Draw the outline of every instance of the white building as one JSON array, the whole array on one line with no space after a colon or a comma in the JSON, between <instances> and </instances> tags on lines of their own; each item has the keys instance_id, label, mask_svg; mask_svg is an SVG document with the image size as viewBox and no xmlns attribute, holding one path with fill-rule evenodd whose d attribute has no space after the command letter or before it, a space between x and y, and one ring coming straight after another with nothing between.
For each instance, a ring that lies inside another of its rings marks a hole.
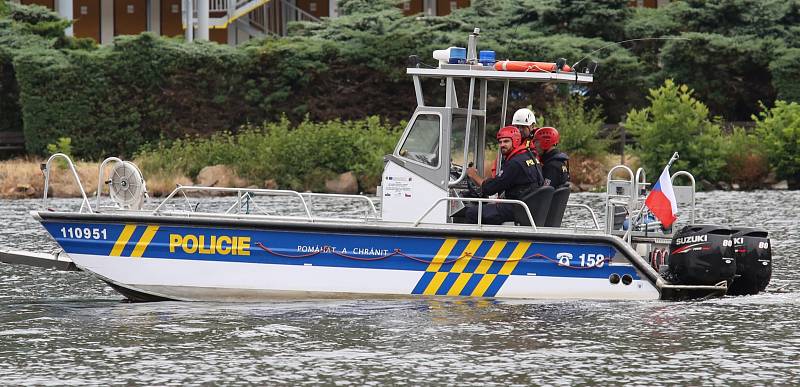
<instances>
[{"instance_id":1,"label":"white building","mask_svg":"<svg viewBox=\"0 0 800 387\"><path fill-rule=\"evenodd\" d=\"M92 38L102 44L112 43L114 36L133 34L147 31L166 36L184 35L189 39L204 39L234 45L255 37L264 36L268 34L285 35L288 21L310 21L337 16L337 0L11 0L23 4L40 4L57 12L64 18L74 20L74 25L66 31L68 35ZM468 7L471 0L407 0L399 5L407 15L424 13L428 15L445 15L458 8ZM192 24L196 28L186 31L186 9L192 14Z\"/></svg>"}]
</instances>

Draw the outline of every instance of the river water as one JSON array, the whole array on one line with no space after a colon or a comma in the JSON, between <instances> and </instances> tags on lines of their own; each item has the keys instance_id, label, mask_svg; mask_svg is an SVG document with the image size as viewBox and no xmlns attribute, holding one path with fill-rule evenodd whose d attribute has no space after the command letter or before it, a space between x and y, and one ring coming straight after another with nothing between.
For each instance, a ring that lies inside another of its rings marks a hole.
<instances>
[{"instance_id":1,"label":"river water","mask_svg":"<svg viewBox=\"0 0 800 387\"><path fill-rule=\"evenodd\" d=\"M774 257L773 288L783 287L787 292L689 302L506 301L492 300L459 301L422 299L380 300L301 301L249 304L165 302L140 304L126 303L117 293L85 273L72 273L0 264L0 384L83 385L133 384L156 385L214 384L467 385L595 385L630 383L636 385L669 384L693 385L750 384L800 385L800 215L800 192L761 191L757 192L716 192L699 194L700 219L710 223L759 226L770 231ZM0 201L0 246L47 252L56 247L27 212L40 206L33 200ZM602 200L599 194L577 194L569 200L601 208ZM80 201L59 199L53 206L78 207Z\"/></svg>"}]
</instances>

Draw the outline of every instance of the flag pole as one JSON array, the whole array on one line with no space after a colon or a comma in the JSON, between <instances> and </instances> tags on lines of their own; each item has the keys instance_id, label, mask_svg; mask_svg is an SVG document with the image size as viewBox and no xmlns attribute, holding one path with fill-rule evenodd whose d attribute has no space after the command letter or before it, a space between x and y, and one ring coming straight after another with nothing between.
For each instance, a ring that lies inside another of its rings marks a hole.
<instances>
[{"instance_id":1,"label":"flag pole","mask_svg":"<svg viewBox=\"0 0 800 387\"><path fill-rule=\"evenodd\" d=\"M669 161L667 165L667 168L670 168L675 161L679 158L679 156L678 152L674 152L674 153Z\"/></svg>"},{"instance_id":2,"label":"flag pole","mask_svg":"<svg viewBox=\"0 0 800 387\"><path fill-rule=\"evenodd\" d=\"M637 226L641 220L644 208L646 205L644 201L643 201L639 211L636 217L629 224L628 230L626 232L623 237L623 240L627 241L630 244L633 229ZM666 166L667 169L671 167L674 162L679 158L678 152L674 152Z\"/></svg>"}]
</instances>

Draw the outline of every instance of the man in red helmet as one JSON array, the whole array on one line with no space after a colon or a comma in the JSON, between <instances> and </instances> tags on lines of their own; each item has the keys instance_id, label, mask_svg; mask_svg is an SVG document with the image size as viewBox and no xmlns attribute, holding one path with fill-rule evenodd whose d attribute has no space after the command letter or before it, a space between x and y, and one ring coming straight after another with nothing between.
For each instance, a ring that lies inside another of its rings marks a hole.
<instances>
[{"instance_id":1,"label":"man in red helmet","mask_svg":"<svg viewBox=\"0 0 800 387\"><path fill-rule=\"evenodd\" d=\"M481 178L476 168L472 167L467 170L467 176L480 187L484 195L503 193L506 199L519 199L527 193L543 185L543 180L539 163L531 155L523 141L519 130L513 126L507 126L500 129L496 135L499 142L499 148L504 157L504 161L495 178ZM483 205L482 214L482 224L501 224L505 222L514 220L514 205L503 203ZM467 207L465 217L468 222L477 223L478 219L478 206Z\"/></svg>"},{"instance_id":2,"label":"man in red helmet","mask_svg":"<svg viewBox=\"0 0 800 387\"><path fill-rule=\"evenodd\" d=\"M570 180L568 158L566 154L560 151L556 147L560 140L560 134L555 128L549 127L543 127L536 130L534 134L534 140L536 148L542 164L542 172L544 179L544 185L550 185L556 188L568 185Z\"/></svg>"}]
</instances>

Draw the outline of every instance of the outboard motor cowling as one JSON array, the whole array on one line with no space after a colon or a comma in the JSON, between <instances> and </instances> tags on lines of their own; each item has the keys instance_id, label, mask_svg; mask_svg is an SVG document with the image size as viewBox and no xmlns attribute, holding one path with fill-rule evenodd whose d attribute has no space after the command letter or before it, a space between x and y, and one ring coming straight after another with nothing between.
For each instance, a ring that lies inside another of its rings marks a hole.
<instances>
[{"instance_id":1,"label":"outboard motor cowling","mask_svg":"<svg viewBox=\"0 0 800 387\"><path fill-rule=\"evenodd\" d=\"M735 278L727 294L738 295L753 295L765 290L770 281L772 271L771 246L767 231L753 228L737 228L732 231L731 238L737 269Z\"/></svg>"},{"instance_id":2,"label":"outboard motor cowling","mask_svg":"<svg viewBox=\"0 0 800 387\"><path fill-rule=\"evenodd\" d=\"M687 285L715 285L723 281L732 281L736 273L736 263L733 253L732 242L730 238L731 230L726 227L711 225L689 225L682 228L673 238L670 245L668 264L667 279L676 284Z\"/></svg>"}]
</instances>

